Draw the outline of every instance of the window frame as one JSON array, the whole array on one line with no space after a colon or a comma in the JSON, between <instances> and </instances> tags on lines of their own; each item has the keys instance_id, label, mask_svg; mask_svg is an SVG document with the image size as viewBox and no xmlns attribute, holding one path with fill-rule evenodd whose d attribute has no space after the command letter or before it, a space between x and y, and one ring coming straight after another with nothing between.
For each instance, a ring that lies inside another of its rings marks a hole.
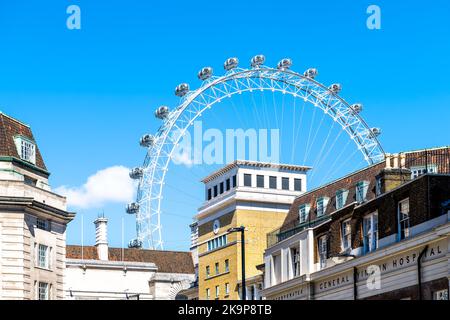
<instances>
[{"instance_id":1,"label":"window frame","mask_svg":"<svg viewBox=\"0 0 450 320\"><path fill-rule=\"evenodd\" d=\"M275 176L269 176L269 189L277 189L277 185L278 185L277 181L277 177Z\"/></svg>"},{"instance_id":2,"label":"window frame","mask_svg":"<svg viewBox=\"0 0 450 320\"><path fill-rule=\"evenodd\" d=\"M326 197L318 197L316 201L316 213L318 218L326 215L326 213L328 202L329 199ZM319 203L321 203L320 207L324 210L319 211ZM321 212L320 214L318 213Z\"/></svg>"},{"instance_id":3,"label":"window frame","mask_svg":"<svg viewBox=\"0 0 450 320\"><path fill-rule=\"evenodd\" d=\"M215 290L215 297L217 300L220 296L220 285L216 285Z\"/></svg>"},{"instance_id":4,"label":"window frame","mask_svg":"<svg viewBox=\"0 0 450 320\"><path fill-rule=\"evenodd\" d=\"M302 182L303 182L301 178L294 178L294 191L302 192ZM299 183L299 188L297 188L297 184Z\"/></svg>"},{"instance_id":5,"label":"window frame","mask_svg":"<svg viewBox=\"0 0 450 320\"><path fill-rule=\"evenodd\" d=\"M256 182L257 184L256 183L257 188L265 188L265 176L263 175L257 175L256 178ZM262 184L260 183L262 182ZM261 180L262 178L262 181Z\"/></svg>"},{"instance_id":6,"label":"window frame","mask_svg":"<svg viewBox=\"0 0 450 320\"><path fill-rule=\"evenodd\" d=\"M252 175L250 174L244 174L244 187L252 187Z\"/></svg>"},{"instance_id":7,"label":"window frame","mask_svg":"<svg viewBox=\"0 0 450 320\"><path fill-rule=\"evenodd\" d=\"M291 257L292 271L293 278L299 277L301 274L300 248L296 246L290 248Z\"/></svg>"},{"instance_id":8,"label":"window frame","mask_svg":"<svg viewBox=\"0 0 450 320\"><path fill-rule=\"evenodd\" d=\"M449 299L449 290L447 289L443 289L441 290L437 290L433 292L433 300L436 301L448 301Z\"/></svg>"},{"instance_id":9,"label":"window frame","mask_svg":"<svg viewBox=\"0 0 450 320\"><path fill-rule=\"evenodd\" d=\"M337 190L335 195L336 197L336 206L335 204L336 210L339 210L345 207L348 194L348 190L344 189L339 189L341 190ZM339 200L341 197L342 202L341 204Z\"/></svg>"},{"instance_id":10,"label":"window frame","mask_svg":"<svg viewBox=\"0 0 450 320\"><path fill-rule=\"evenodd\" d=\"M378 211L373 212L363 217L362 229L363 241L363 247L364 255L375 251L378 249L378 243L379 239L378 234ZM369 225L369 228L366 226Z\"/></svg>"},{"instance_id":11,"label":"window frame","mask_svg":"<svg viewBox=\"0 0 450 320\"><path fill-rule=\"evenodd\" d=\"M398 240L400 241L408 238L411 236L410 215L410 208L409 197L398 202L397 206L397 210L398 232ZM400 211L403 209L401 208L403 204L407 204L408 211L407 213ZM406 218L402 215L407 215L407 218ZM405 228L404 225L408 225Z\"/></svg>"},{"instance_id":12,"label":"window frame","mask_svg":"<svg viewBox=\"0 0 450 320\"><path fill-rule=\"evenodd\" d=\"M288 177L282 177L281 180L281 189L284 190L289 191L290 189L290 178ZM287 183L287 188L286 185L286 181Z\"/></svg>"},{"instance_id":13,"label":"window frame","mask_svg":"<svg viewBox=\"0 0 450 320\"><path fill-rule=\"evenodd\" d=\"M37 285L37 296L38 300L42 301L46 301L50 300L50 284L48 283L39 281ZM44 296L41 292L41 289L44 289Z\"/></svg>"},{"instance_id":14,"label":"window frame","mask_svg":"<svg viewBox=\"0 0 450 320\"><path fill-rule=\"evenodd\" d=\"M230 272L230 270L229 259L226 259L224 263L225 265L225 271L226 273Z\"/></svg>"},{"instance_id":15,"label":"window frame","mask_svg":"<svg viewBox=\"0 0 450 320\"><path fill-rule=\"evenodd\" d=\"M38 244L37 247L37 267L49 270L50 268L50 255L51 249L49 246L42 244Z\"/></svg>"},{"instance_id":16,"label":"window frame","mask_svg":"<svg viewBox=\"0 0 450 320\"><path fill-rule=\"evenodd\" d=\"M318 252L319 264L321 269L325 268L327 263L328 255L328 237L327 235L323 235L317 238Z\"/></svg>"},{"instance_id":17,"label":"window frame","mask_svg":"<svg viewBox=\"0 0 450 320\"><path fill-rule=\"evenodd\" d=\"M299 206L299 223L301 224L306 223L309 219L310 209L310 205L308 204L303 204ZM304 219L302 219L302 212L304 209Z\"/></svg>"},{"instance_id":18,"label":"window frame","mask_svg":"<svg viewBox=\"0 0 450 320\"><path fill-rule=\"evenodd\" d=\"M341 250L344 251L351 250L352 248L352 233L351 218L347 219L346 219L341 222Z\"/></svg>"},{"instance_id":19,"label":"window frame","mask_svg":"<svg viewBox=\"0 0 450 320\"><path fill-rule=\"evenodd\" d=\"M355 199L357 203L363 203L367 201L367 195L370 183L371 182L365 181L358 181L355 187ZM362 192L359 191L361 190Z\"/></svg>"}]
</instances>

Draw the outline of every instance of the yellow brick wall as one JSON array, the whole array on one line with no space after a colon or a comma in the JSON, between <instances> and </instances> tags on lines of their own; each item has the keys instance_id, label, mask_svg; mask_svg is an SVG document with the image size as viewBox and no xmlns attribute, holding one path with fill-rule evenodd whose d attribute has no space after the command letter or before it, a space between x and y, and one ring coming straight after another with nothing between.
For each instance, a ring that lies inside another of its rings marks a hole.
<instances>
[{"instance_id":1,"label":"yellow brick wall","mask_svg":"<svg viewBox=\"0 0 450 320\"><path fill-rule=\"evenodd\" d=\"M210 299L216 299L216 286L220 287L219 300L235 300L239 299L237 284L241 279L242 275L241 268L241 256L240 233L227 234L227 246L208 253L207 250L207 241L217 237L213 232L213 225L214 221L199 226L199 297L202 301L206 299L206 290L210 288ZM267 241L266 234L280 227L286 217L287 213L252 210L237 210L219 218L221 227L217 236L225 234L229 228L236 227L243 225L248 229L245 234L246 238L246 279L261 274L256 268L256 266L263 263L263 255L264 251L267 247ZM227 282L230 286L230 292L229 296L225 296L225 285ZM229 273L225 273L225 259L229 259ZM215 263L219 262L219 275L215 276ZM206 266L210 266L210 277L206 278Z\"/></svg>"}]
</instances>

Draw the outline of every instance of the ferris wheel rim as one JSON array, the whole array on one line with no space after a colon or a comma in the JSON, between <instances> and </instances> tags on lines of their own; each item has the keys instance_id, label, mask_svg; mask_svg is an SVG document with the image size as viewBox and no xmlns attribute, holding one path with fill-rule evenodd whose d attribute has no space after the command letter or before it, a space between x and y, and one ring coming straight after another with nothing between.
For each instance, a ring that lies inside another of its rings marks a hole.
<instances>
[{"instance_id":1,"label":"ferris wheel rim","mask_svg":"<svg viewBox=\"0 0 450 320\"><path fill-rule=\"evenodd\" d=\"M136 215L136 221L137 239L142 242L148 241L149 247L154 248L163 248L160 219L162 194L165 178L176 144L172 144L171 152L166 158L165 164L158 169L158 161L154 161L160 159L162 149L167 139L169 134L186 109L199 97L203 95L207 90L215 87L228 81L239 79L264 78L264 72L274 74L283 74L298 78L313 84L334 97L336 99L349 110L352 110L350 104L338 94L334 93L326 86L312 78L300 74L289 69L276 69L265 66L260 66L257 68L245 69L237 68L229 71L221 76L211 78L203 82L201 86L195 90L188 92L185 96L181 98L176 108L170 112L169 120L165 121L158 130L155 137L158 142L156 154L152 153L153 148L149 148L145 157L144 166L145 173L139 182L137 203L146 205L150 211L143 215L139 211ZM224 98L228 98L239 92L252 91L249 89L245 90L236 90L225 95L209 104L209 108L221 101ZM155 174L158 170L162 172L161 180L155 184L160 186L156 197L152 197L155 180ZM375 145L379 150L378 160L382 162L381 155L384 157L384 151L377 137L374 135L369 139L374 141ZM371 130L362 116L358 113L352 114L365 129ZM176 141L178 143L192 123L187 123L183 129L183 134L180 134ZM371 159L370 154L363 152L365 159L371 163L378 162ZM260 89L262 90L282 91L280 89L274 88L265 88L255 87L254 90ZM194 116L193 120L199 117L207 108L205 107ZM151 201L157 202L157 207L152 214ZM277 82L282 82L281 79L267 77L266 79ZM142 192L146 187L148 188L146 196L142 196ZM152 223L151 218L156 216L156 224ZM357 142L355 142L361 149L366 149ZM294 86L294 84L285 82L289 86ZM345 128L341 125L343 130L350 134ZM146 227L144 222L147 219L148 226ZM256 73L259 76L248 76ZM152 236L156 233L156 241ZM290 94L294 96L291 92L283 92ZM316 97L319 101L323 100Z\"/></svg>"}]
</instances>

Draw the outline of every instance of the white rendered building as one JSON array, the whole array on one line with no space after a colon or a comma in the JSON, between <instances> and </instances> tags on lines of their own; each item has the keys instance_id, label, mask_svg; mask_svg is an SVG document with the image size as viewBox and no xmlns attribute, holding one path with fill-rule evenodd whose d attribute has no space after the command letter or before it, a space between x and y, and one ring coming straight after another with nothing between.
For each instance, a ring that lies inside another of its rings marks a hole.
<instances>
[{"instance_id":1,"label":"white rendered building","mask_svg":"<svg viewBox=\"0 0 450 320\"><path fill-rule=\"evenodd\" d=\"M64 282L66 235L66 226L74 218L75 214L66 211L66 198L51 192L48 180L49 174L29 126L0 112L0 299L7 300L28 300L39 299L44 300L63 299L64 293L63 287Z\"/></svg>"},{"instance_id":2,"label":"white rendered building","mask_svg":"<svg viewBox=\"0 0 450 320\"><path fill-rule=\"evenodd\" d=\"M109 248L107 237L107 219L102 217L95 220L96 230L96 246L67 246L66 290L65 295L66 299L81 300L130 300L134 299L145 300L172 300L179 299L178 294L183 290L188 289L195 280L195 273L191 252L157 251L151 250L120 248Z\"/></svg>"}]
</instances>

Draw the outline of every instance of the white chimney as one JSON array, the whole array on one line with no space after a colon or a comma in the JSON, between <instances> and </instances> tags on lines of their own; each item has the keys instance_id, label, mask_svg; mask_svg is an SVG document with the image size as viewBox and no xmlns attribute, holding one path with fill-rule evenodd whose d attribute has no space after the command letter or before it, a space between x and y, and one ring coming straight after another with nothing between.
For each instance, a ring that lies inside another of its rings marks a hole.
<instances>
[{"instance_id":1,"label":"white chimney","mask_svg":"<svg viewBox=\"0 0 450 320\"><path fill-rule=\"evenodd\" d=\"M98 219L94 221L94 222L96 229L96 246L99 259L100 260L104 261L108 261L109 259L108 249L107 230L107 225L108 219L104 217L99 217Z\"/></svg>"}]
</instances>

